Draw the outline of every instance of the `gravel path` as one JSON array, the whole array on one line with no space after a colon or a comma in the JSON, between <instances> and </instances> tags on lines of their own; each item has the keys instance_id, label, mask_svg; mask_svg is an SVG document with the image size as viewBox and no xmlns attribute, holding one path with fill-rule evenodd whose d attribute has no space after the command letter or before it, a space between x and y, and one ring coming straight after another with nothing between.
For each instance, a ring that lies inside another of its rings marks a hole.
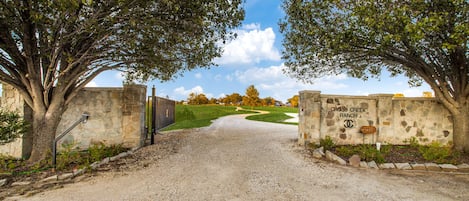
<instances>
[{"instance_id":1,"label":"gravel path","mask_svg":"<svg viewBox=\"0 0 469 201\"><path fill-rule=\"evenodd\" d=\"M469 175L461 175L408 172L398 172L351 168L311 159L294 142L297 135L297 126L248 121L244 119L245 115L238 115L219 118L210 127L199 129L187 135L179 149L167 157L132 171L104 173L77 183L66 185L62 188L43 192L27 198L22 196L21 200L190 200L469 200Z\"/></svg>"}]
</instances>

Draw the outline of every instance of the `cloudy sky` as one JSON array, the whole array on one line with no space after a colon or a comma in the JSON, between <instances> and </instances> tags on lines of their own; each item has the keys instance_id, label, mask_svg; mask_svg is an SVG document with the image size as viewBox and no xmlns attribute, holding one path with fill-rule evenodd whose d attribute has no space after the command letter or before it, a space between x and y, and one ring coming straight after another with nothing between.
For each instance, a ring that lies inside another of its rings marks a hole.
<instances>
[{"instance_id":1,"label":"cloudy sky","mask_svg":"<svg viewBox=\"0 0 469 201\"><path fill-rule=\"evenodd\" d=\"M314 80L314 84L304 84L283 74L282 69L285 68L281 59L282 39L277 23L283 15L281 7L281 0L247 0L244 6L247 14L242 26L237 30L238 38L225 46L223 56L214 60L220 66L209 69L195 70L187 73L175 80L163 83L157 80L146 83L150 93L152 85L156 86L158 96L169 97L175 100L185 100L190 92L203 93L208 97L218 98L233 93L245 94L246 87L253 84L258 90L262 98L270 96L278 100L285 101L302 90L318 90L325 94L364 95L379 93L403 93L406 97L417 96L422 96L423 91L432 91L427 85L416 88L409 88L406 77L397 77L391 78L385 72L380 80L373 79L365 81L343 75L335 76L329 76ZM90 83L89 86L112 87L122 85L122 78L118 72L111 71L103 73Z\"/></svg>"}]
</instances>

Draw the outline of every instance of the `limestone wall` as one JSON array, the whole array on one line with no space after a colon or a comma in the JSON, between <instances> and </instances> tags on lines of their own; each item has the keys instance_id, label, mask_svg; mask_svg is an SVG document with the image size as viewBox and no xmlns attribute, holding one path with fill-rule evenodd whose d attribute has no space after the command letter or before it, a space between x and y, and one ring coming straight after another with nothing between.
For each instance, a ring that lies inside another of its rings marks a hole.
<instances>
[{"instance_id":1,"label":"limestone wall","mask_svg":"<svg viewBox=\"0 0 469 201\"><path fill-rule=\"evenodd\" d=\"M24 100L20 94L19 91L8 85L2 85L2 95L0 99L0 107L2 110L9 111L17 112L21 116L23 116L26 121L31 121L32 113L31 109L25 105ZM19 138L12 142L4 145L0 145L0 155L3 154L9 155L18 158L24 157L23 153L31 149L30 147L23 146L23 144L31 142L31 133L25 133L23 138Z\"/></svg>"},{"instance_id":2,"label":"limestone wall","mask_svg":"<svg viewBox=\"0 0 469 201\"><path fill-rule=\"evenodd\" d=\"M117 144L122 144L126 147L132 148L142 146L144 142L144 126L146 94L146 86L138 85L129 85L122 88L86 88L81 91L69 105L63 115L57 130L57 135L59 135L69 128L74 123L79 120L84 112L90 115L89 119L85 124L80 124L61 140L59 142L58 149L63 148L62 144L69 144L82 149L87 149L90 145L102 143L106 145ZM0 153L11 155L19 158L23 154L18 151L28 146L20 140L15 144L11 143L6 145L0 146ZM4 84L3 90L2 103L2 108L11 102L23 102L17 91L6 89Z\"/></svg>"},{"instance_id":3,"label":"limestone wall","mask_svg":"<svg viewBox=\"0 0 469 201\"><path fill-rule=\"evenodd\" d=\"M452 138L452 124L451 117L448 111L433 98L393 98L393 95L385 94L376 94L368 96L354 96L324 95L317 91L301 91L299 108L300 112L299 117L299 144L303 144L309 142L317 143L326 136L330 136L336 144L369 144L377 142L395 144L405 144L412 137L418 139L420 143L425 144L438 141L444 144L451 142ZM376 132L372 134L364 134L360 129L364 126L370 126L376 128Z\"/></svg>"}]
</instances>

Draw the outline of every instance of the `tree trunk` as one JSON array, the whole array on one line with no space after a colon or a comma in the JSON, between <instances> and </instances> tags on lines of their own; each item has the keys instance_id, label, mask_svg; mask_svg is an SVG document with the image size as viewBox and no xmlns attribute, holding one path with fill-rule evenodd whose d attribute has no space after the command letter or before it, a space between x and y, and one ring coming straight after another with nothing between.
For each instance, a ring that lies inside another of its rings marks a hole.
<instances>
[{"instance_id":1,"label":"tree trunk","mask_svg":"<svg viewBox=\"0 0 469 201\"><path fill-rule=\"evenodd\" d=\"M59 107L56 109L49 108L46 112L42 112L34 111L33 114L33 123L32 127L33 131L33 142L31 156L28 161L34 163L44 159L51 154L53 143L56 135L56 131L59 123L60 123L61 117L63 113L63 107Z\"/></svg>"},{"instance_id":2,"label":"tree trunk","mask_svg":"<svg viewBox=\"0 0 469 201\"><path fill-rule=\"evenodd\" d=\"M457 114L453 114L453 132L454 148L459 151L464 151L465 153L469 153L469 104L464 104L460 109L459 113Z\"/></svg>"}]
</instances>

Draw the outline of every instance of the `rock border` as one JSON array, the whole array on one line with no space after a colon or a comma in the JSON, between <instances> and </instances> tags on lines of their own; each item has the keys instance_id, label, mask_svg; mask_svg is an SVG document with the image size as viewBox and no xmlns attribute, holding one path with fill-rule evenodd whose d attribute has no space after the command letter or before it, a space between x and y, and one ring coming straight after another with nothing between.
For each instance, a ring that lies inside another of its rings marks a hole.
<instances>
[{"instance_id":1,"label":"rock border","mask_svg":"<svg viewBox=\"0 0 469 201\"><path fill-rule=\"evenodd\" d=\"M128 156L132 154L138 150L143 147L137 147L125 152L123 152L115 156L109 157L104 158L103 160L92 163L89 167L85 167L81 169L75 170L73 172L65 173L60 173L43 179L36 182L26 181L20 181L11 183L9 186L26 186L32 184L37 184L41 185L49 183L55 183L58 181L63 181L68 179L72 179L85 173L89 169L94 170L112 161L116 161L117 160ZM0 180L0 187L4 187L8 185L7 179L4 179Z\"/></svg>"},{"instance_id":2,"label":"rock border","mask_svg":"<svg viewBox=\"0 0 469 201\"><path fill-rule=\"evenodd\" d=\"M349 166L361 168L388 170L396 169L397 170L418 170L422 171L453 172L464 172L469 173L469 164L464 163L459 165L447 164L425 163L386 163L378 164L374 161L369 162L361 161L358 155L353 155L348 161L348 162L333 153L329 151L324 152L324 147L316 148L312 153L312 157L318 159L325 159L343 166Z\"/></svg>"}]
</instances>

